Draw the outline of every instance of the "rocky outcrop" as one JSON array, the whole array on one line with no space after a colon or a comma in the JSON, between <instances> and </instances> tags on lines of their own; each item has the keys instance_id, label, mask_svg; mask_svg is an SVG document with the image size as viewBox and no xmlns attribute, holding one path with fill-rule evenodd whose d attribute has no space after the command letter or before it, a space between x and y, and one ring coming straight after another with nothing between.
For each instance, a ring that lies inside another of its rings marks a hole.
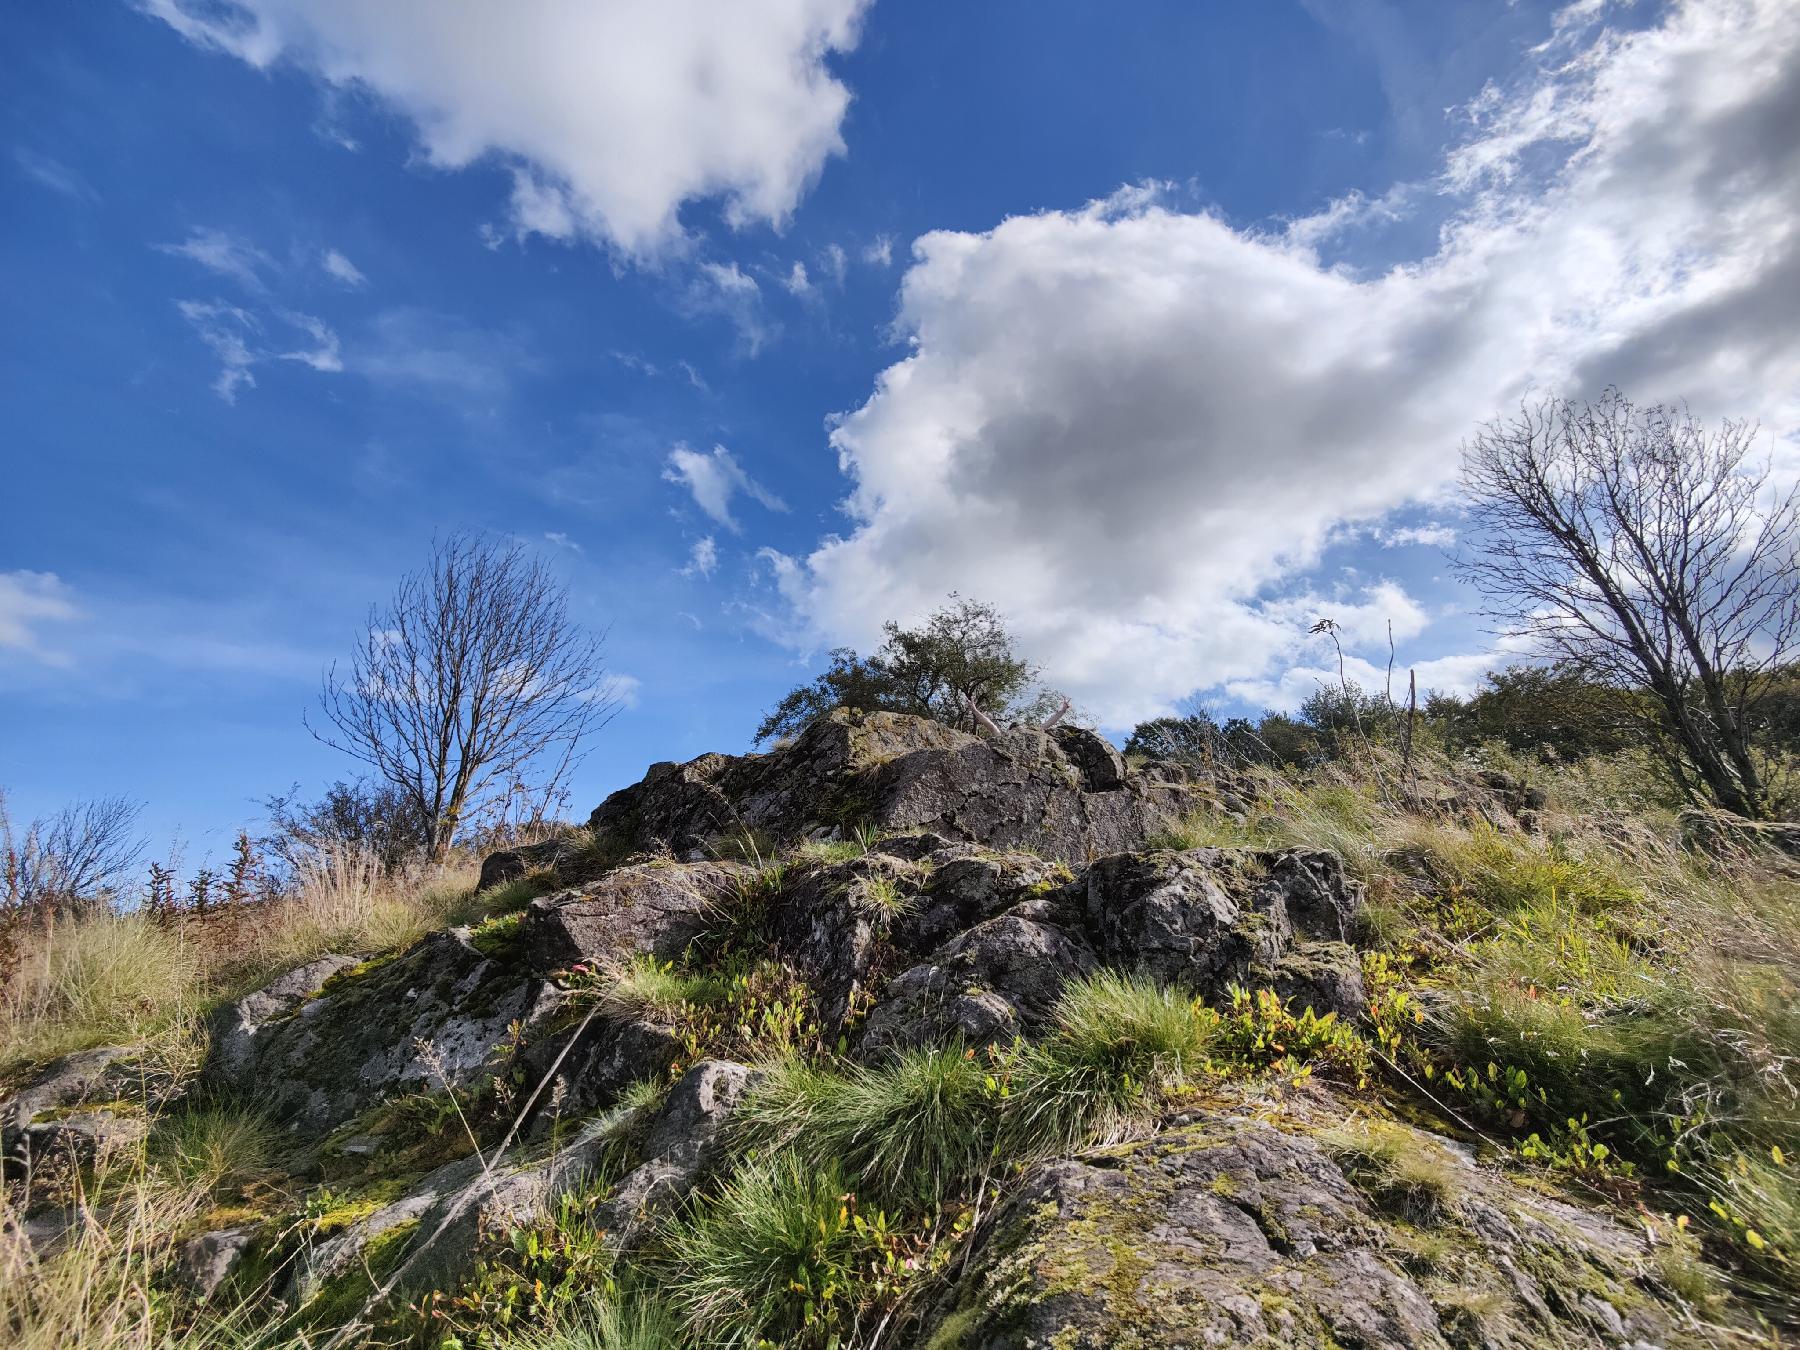
<instances>
[{"instance_id":1,"label":"rocky outcrop","mask_svg":"<svg viewBox=\"0 0 1800 1350\"><path fill-rule=\"evenodd\" d=\"M1553 1343L1570 1347L1698 1346L1707 1343L1654 1298L1656 1271L1641 1233L1542 1197L1482 1171L1440 1139L1396 1125L1404 1147L1430 1160L1432 1208L1397 1215L1387 1192L1359 1177L1317 1138L1260 1121L1232 1119L1195 1126L1089 1157L1052 1162L1036 1170L981 1235L962 1277L929 1319L919 1343L931 1350L1020 1350L1032 1346L1126 1350L1168 1346L1274 1346L1418 1350Z\"/></svg>"},{"instance_id":2,"label":"rocky outcrop","mask_svg":"<svg viewBox=\"0 0 1800 1350\"><path fill-rule=\"evenodd\" d=\"M621 1250L638 1242L651 1221L688 1195L717 1160L719 1130L756 1076L747 1066L706 1060L687 1071L657 1107L609 1115L589 1122L567 1139L508 1160L472 1157L447 1164L419 1180L406 1194L364 1216L304 1255L289 1281L289 1301L302 1306L348 1281L359 1294L372 1298L378 1290L373 1280L360 1288L357 1277L374 1274L392 1295L445 1285L472 1263L482 1233L502 1233L552 1211L563 1194L614 1177L619 1178L591 1223Z\"/></svg>"},{"instance_id":3,"label":"rocky outcrop","mask_svg":"<svg viewBox=\"0 0 1800 1350\"><path fill-rule=\"evenodd\" d=\"M1151 849L1162 819L1201 788L1168 771L1139 775L1093 732L1017 728L987 739L898 715L836 712L774 753L661 765L595 811L589 837L494 855L482 884L560 872L561 887L480 928L443 931L388 959L323 958L220 1012L207 1074L252 1096L304 1139L336 1131L311 1161L371 1182L404 1093L491 1087L481 1152L396 1181L278 1255L253 1250L261 1270L279 1263L289 1302L352 1315L378 1297L440 1287L468 1269L482 1238L538 1220L573 1190L606 1255L632 1253L670 1213L715 1190L721 1163L747 1146L729 1122L759 1071L715 1056L751 1057L771 1046L838 1049L835 1070L858 1082L905 1047L1006 1045L1045 1034L1069 982L1104 969L1138 972L1221 1006L1237 985L1270 987L1292 1005L1353 1020L1367 1009L1360 952L1365 892L1336 855L1311 849ZM1255 1116L1214 1064L1134 1121L1135 1144L1026 1166L1010 1156L986 1175L968 1244L911 1305L896 1343L949 1347L1354 1346L1677 1346L1685 1343L1639 1236L1609 1219L1560 1204L1476 1166L1449 1140L1397 1124L1366 1154L1336 1128L1349 1109L1316 1082L1257 1080ZM193 1239L178 1259L196 1295L221 1287L251 1245L236 1228ZM9 1112L83 1098L113 1063L103 1055ZM1495 811L1532 811L1522 784L1478 787ZM1011 1092L999 1067L984 1092ZM1404 1185L1382 1172L1404 1159Z\"/></svg>"},{"instance_id":4,"label":"rocky outcrop","mask_svg":"<svg viewBox=\"0 0 1800 1350\"><path fill-rule=\"evenodd\" d=\"M139 1049L108 1045L67 1055L44 1066L26 1085L0 1103L0 1162L7 1176L23 1173L47 1160L60 1158L83 1164L111 1150L135 1144L145 1136L147 1112L164 1103L172 1087L166 1076L143 1062Z\"/></svg>"},{"instance_id":5,"label":"rocky outcrop","mask_svg":"<svg viewBox=\"0 0 1800 1350\"><path fill-rule=\"evenodd\" d=\"M612 794L593 814L588 824L601 849L623 856L667 846L679 857L704 856L722 840L745 832L791 841L816 831L865 826L881 832L922 829L952 841L977 842L996 848L1023 846L1046 857L1075 862L1140 845L1184 799L1182 788L1132 774L1105 738L1081 729L1016 727L986 739L916 717L841 709L814 720L794 743L764 755L706 755L685 764L655 764L641 783Z\"/></svg>"},{"instance_id":6,"label":"rocky outcrop","mask_svg":"<svg viewBox=\"0 0 1800 1350\"><path fill-rule=\"evenodd\" d=\"M483 951L466 928L431 934L395 958L338 968L326 979L313 978L337 957L306 967L307 978L282 981L234 1005L220 1017L227 1033L218 1040L206 1071L211 1083L252 1095L273 1116L297 1129L323 1133L398 1092L467 1089L495 1070L495 1056L507 1045L514 1024L532 1028L560 1001L516 962Z\"/></svg>"},{"instance_id":7,"label":"rocky outcrop","mask_svg":"<svg viewBox=\"0 0 1800 1350\"><path fill-rule=\"evenodd\" d=\"M599 880L533 900L526 913L522 930L525 951L533 973L547 975L584 961L610 963L641 955L672 962L706 931L713 914L730 906L748 869L734 864L706 863L680 864L660 861L620 868Z\"/></svg>"}]
</instances>

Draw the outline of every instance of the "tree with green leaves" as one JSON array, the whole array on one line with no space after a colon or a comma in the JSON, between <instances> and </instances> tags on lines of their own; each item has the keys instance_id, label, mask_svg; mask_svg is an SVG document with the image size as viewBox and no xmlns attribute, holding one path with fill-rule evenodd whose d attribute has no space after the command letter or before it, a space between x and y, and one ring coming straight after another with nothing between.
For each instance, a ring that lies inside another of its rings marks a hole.
<instances>
[{"instance_id":1,"label":"tree with green leaves","mask_svg":"<svg viewBox=\"0 0 1800 1350\"><path fill-rule=\"evenodd\" d=\"M891 620L884 624L884 645L867 658L846 647L832 651L829 668L809 683L792 689L761 722L755 735L758 743L794 735L816 716L838 707L902 712L925 717L967 730L978 729L982 715L995 721L1050 709L1055 696L1042 691L1034 700L1027 698L1040 672L1020 655L996 608L952 593L948 602L918 626L906 628Z\"/></svg>"}]
</instances>

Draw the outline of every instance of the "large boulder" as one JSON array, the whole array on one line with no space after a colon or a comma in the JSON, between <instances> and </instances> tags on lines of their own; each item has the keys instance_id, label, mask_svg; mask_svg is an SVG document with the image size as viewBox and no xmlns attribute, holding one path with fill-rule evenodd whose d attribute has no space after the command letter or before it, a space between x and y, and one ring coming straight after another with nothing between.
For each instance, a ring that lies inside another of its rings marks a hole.
<instances>
[{"instance_id":1,"label":"large boulder","mask_svg":"<svg viewBox=\"0 0 1800 1350\"><path fill-rule=\"evenodd\" d=\"M731 863L682 863L660 860L616 869L599 880L534 899L526 911L521 932L531 970L545 976L580 962L605 965L644 955L664 962L679 959L693 941L703 935L714 917L733 904L750 869Z\"/></svg>"},{"instance_id":2,"label":"large boulder","mask_svg":"<svg viewBox=\"0 0 1800 1350\"><path fill-rule=\"evenodd\" d=\"M227 1027L254 1030L227 1035L206 1070L212 1083L253 1096L277 1118L312 1133L324 1133L388 1097L405 1092L469 1089L493 1073L517 1023L528 1031L554 1011L557 999L515 961L488 954L466 928L432 933L398 956L341 969L322 982L285 980L238 1003L223 1018ZM314 986L297 997L295 984Z\"/></svg>"},{"instance_id":3,"label":"large boulder","mask_svg":"<svg viewBox=\"0 0 1800 1350\"><path fill-rule=\"evenodd\" d=\"M1141 845L1185 799L1182 788L1130 774L1115 750L1095 733L1069 727L1050 732L1022 725L984 738L910 715L838 709L813 721L794 743L766 754L742 756L706 755L685 764L657 764L640 783L612 794L588 821L599 851L621 857L666 847L680 856L705 856L723 840L746 834L791 841L816 831L867 825L879 831L924 829L951 841L1030 849L1047 857L1075 861Z\"/></svg>"},{"instance_id":4,"label":"large boulder","mask_svg":"<svg viewBox=\"0 0 1800 1350\"><path fill-rule=\"evenodd\" d=\"M1545 1198L1477 1168L1444 1140L1396 1125L1418 1185L1431 1188L1431 1203L1399 1212L1393 1190L1360 1174L1320 1140L1257 1120L1227 1118L1086 1158L1049 1162L1027 1178L975 1244L970 1260L917 1339L928 1350L1010 1350L1049 1345L1074 1350L1145 1350L1162 1346L1358 1348L1365 1350L1448 1350L1454 1346L1675 1347L1711 1343L1656 1297L1656 1271L1641 1236L1610 1220Z\"/></svg>"},{"instance_id":5,"label":"large boulder","mask_svg":"<svg viewBox=\"0 0 1800 1350\"><path fill-rule=\"evenodd\" d=\"M221 1008L211 1019L209 1049L209 1069L223 1077L241 1079L255 1060L257 1034L265 1027L288 1018L310 1000L329 979L359 964L356 957L332 954L315 959L279 976L265 987Z\"/></svg>"}]
</instances>

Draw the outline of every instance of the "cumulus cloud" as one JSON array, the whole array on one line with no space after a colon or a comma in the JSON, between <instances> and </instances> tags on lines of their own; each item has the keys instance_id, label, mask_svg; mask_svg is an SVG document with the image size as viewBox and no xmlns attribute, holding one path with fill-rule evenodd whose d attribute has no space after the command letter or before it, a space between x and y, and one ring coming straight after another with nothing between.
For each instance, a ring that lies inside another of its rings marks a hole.
<instances>
[{"instance_id":1,"label":"cumulus cloud","mask_svg":"<svg viewBox=\"0 0 1800 1350\"><path fill-rule=\"evenodd\" d=\"M49 664L62 664L66 659L45 644L40 630L44 625L73 620L79 615L70 587L54 573L25 570L0 572L0 649L19 652Z\"/></svg>"},{"instance_id":2,"label":"cumulus cloud","mask_svg":"<svg viewBox=\"0 0 1800 1350\"><path fill-rule=\"evenodd\" d=\"M803 298L811 292L812 286L807 270L803 262L796 261L783 281L783 286L792 295Z\"/></svg>"},{"instance_id":3,"label":"cumulus cloud","mask_svg":"<svg viewBox=\"0 0 1800 1350\"><path fill-rule=\"evenodd\" d=\"M143 7L195 42L265 69L283 60L309 71L331 88L367 91L411 120L428 163L450 170L497 159L514 173L509 225L516 233L603 241L637 257L660 253L683 236L677 213L690 200L719 199L730 223L785 222L830 156L844 151L840 128L851 94L828 68L829 57L853 49L866 0L666 0L650 6L627 0L542 0L498 6L478 0L222 0L141 0Z\"/></svg>"},{"instance_id":4,"label":"cumulus cloud","mask_svg":"<svg viewBox=\"0 0 1800 1350\"><path fill-rule=\"evenodd\" d=\"M917 617L957 588L997 603L1053 679L1114 726L1164 709L1189 691L1263 680L1298 653L1292 600L1335 531L1442 493L1454 474L1458 444L1478 423L1534 388L1585 395L1615 380L1641 398L1688 397L1698 413L1759 416L1791 457L1800 414L1800 66L1800 11L1781 0L1676 3L1658 26L1624 34L1594 27L1595 10L1570 15L1514 83L1485 92L1434 181L1332 208L1290 230L1254 230L1170 207L1152 185L1077 209L1007 219L985 233L939 232L921 237L901 291L897 325L912 347L830 437L852 488L844 504L852 528L772 571L797 616L796 646L872 642L880 619ZM1359 272L1347 237L1402 215L1416 228L1422 214L1437 230L1429 253L1375 274ZM1371 592L1356 603L1396 608L1404 596Z\"/></svg>"},{"instance_id":5,"label":"cumulus cloud","mask_svg":"<svg viewBox=\"0 0 1800 1350\"><path fill-rule=\"evenodd\" d=\"M788 509L784 502L757 482L741 467L728 449L717 444L709 455L695 451L684 444L677 444L670 452L663 476L666 481L683 485L691 492L697 506L711 519L735 532L741 529L731 512L732 501L740 493L748 496L769 510L783 512Z\"/></svg>"}]
</instances>

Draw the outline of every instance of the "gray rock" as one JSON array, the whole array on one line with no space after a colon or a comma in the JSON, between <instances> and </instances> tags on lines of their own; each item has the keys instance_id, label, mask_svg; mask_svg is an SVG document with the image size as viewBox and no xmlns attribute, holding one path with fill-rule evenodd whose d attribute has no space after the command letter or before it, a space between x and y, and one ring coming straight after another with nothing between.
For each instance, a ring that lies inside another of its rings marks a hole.
<instances>
[{"instance_id":1,"label":"gray rock","mask_svg":"<svg viewBox=\"0 0 1800 1350\"><path fill-rule=\"evenodd\" d=\"M18 1175L50 1157L66 1157L83 1164L106 1152L141 1141L146 1131L146 1112L161 1104L178 1085L143 1065L139 1048L109 1045L64 1056L43 1067L25 1086L0 1103L0 1163L5 1175Z\"/></svg>"},{"instance_id":2,"label":"gray rock","mask_svg":"<svg viewBox=\"0 0 1800 1350\"><path fill-rule=\"evenodd\" d=\"M1684 1331L1671 1308L1645 1295L1649 1269L1642 1242L1621 1225L1590 1214L1575 1224L1570 1210L1479 1170L1425 1134L1418 1145L1441 1155L1452 1197L1438 1248L1420 1249L1411 1233L1357 1188L1318 1140L1256 1121L1226 1119L1083 1159L1052 1162L1033 1173L981 1235L957 1283L928 1317L916 1343L930 1350L1010 1350L1052 1345L1073 1350L1144 1350L1160 1346L1361 1347L1365 1350L1444 1350L1453 1345L1604 1347L1706 1345L1702 1331ZM1435 1270L1414 1251L1440 1251Z\"/></svg>"},{"instance_id":3,"label":"gray rock","mask_svg":"<svg viewBox=\"0 0 1800 1350\"><path fill-rule=\"evenodd\" d=\"M683 858L745 830L793 841L819 829L863 823L881 830L925 830L949 840L1024 848L1072 862L1139 845L1183 801L1183 788L1129 773L1113 749L1092 732L1014 727L997 737L980 737L912 716L839 709L814 720L795 742L768 754L735 757L710 754L684 764L655 764L642 782L613 794L591 815L589 828L621 856L665 845Z\"/></svg>"},{"instance_id":4,"label":"gray rock","mask_svg":"<svg viewBox=\"0 0 1800 1350\"><path fill-rule=\"evenodd\" d=\"M971 1046L1004 1042L1043 1029L1066 982L1097 970L1100 962L1079 938L1032 912L1030 903L973 927L943 947L929 961L909 969L894 979L866 1021L859 1050L866 1059L894 1050L958 1039Z\"/></svg>"},{"instance_id":5,"label":"gray rock","mask_svg":"<svg viewBox=\"0 0 1800 1350\"><path fill-rule=\"evenodd\" d=\"M1296 1012L1309 1007L1321 1016L1332 1012L1345 1021L1354 1021L1368 1009L1368 997L1358 952L1347 944L1339 942L1296 942L1272 967L1252 971L1255 982L1267 984Z\"/></svg>"},{"instance_id":6,"label":"gray rock","mask_svg":"<svg viewBox=\"0 0 1800 1350\"><path fill-rule=\"evenodd\" d=\"M522 878L530 872L541 869L555 870L575 855L576 849L574 840L559 837L534 844L496 851L483 859L476 887L478 892Z\"/></svg>"},{"instance_id":7,"label":"gray rock","mask_svg":"<svg viewBox=\"0 0 1800 1350\"><path fill-rule=\"evenodd\" d=\"M658 1217L676 1205L711 1172L720 1157L719 1131L759 1075L741 1064L710 1060L694 1065L672 1089L641 1150L642 1161L619 1181L596 1213L594 1222L620 1250L629 1250L640 1243Z\"/></svg>"},{"instance_id":8,"label":"gray rock","mask_svg":"<svg viewBox=\"0 0 1800 1350\"><path fill-rule=\"evenodd\" d=\"M228 1078L242 1078L254 1060L256 1036L261 1028L294 1014L331 977L358 964L355 956L325 955L285 973L265 987L221 1009L214 1015L210 1029L208 1070Z\"/></svg>"},{"instance_id":9,"label":"gray rock","mask_svg":"<svg viewBox=\"0 0 1800 1350\"><path fill-rule=\"evenodd\" d=\"M190 1294L202 1300L210 1298L240 1267L253 1244L259 1226L253 1224L211 1231L186 1240L177 1247L174 1261L176 1277Z\"/></svg>"},{"instance_id":10,"label":"gray rock","mask_svg":"<svg viewBox=\"0 0 1800 1350\"><path fill-rule=\"evenodd\" d=\"M1075 885L1084 898L1087 923L1098 953L1106 960L1210 995L1222 991L1227 983L1246 981L1252 963L1273 964L1284 949L1291 932L1281 886L1251 885L1233 866L1235 859L1218 850L1197 850L1186 853L1120 854L1095 862Z\"/></svg>"},{"instance_id":11,"label":"gray rock","mask_svg":"<svg viewBox=\"0 0 1800 1350\"><path fill-rule=\"evenodd\" d=\"M483 954L463 928L431 934L396 957L337 972L304 1001L286 1003L286 1014L254 1024L254 1034L228 1042L242 1052L214 1056L207 1073L214 1084L253 1094L275 1117L312 1132L326 1132L394 1093L471 1087L500 1067L512 1024L519 1021L530 1035L536 1018L555 1005L540 998L540 984L519 967Z\"/></svg>"},{"instance_id":12,"label":"gray rock","mask_svg":"<svg viewBox=\"0 0 1800 1350\"><path fill-rule=\"evenodd\" d=\"M603 965L643 954L664 962L678 959L721 909L734 903L741 880L749 870L736 864L652 862L621 868L596 881L533 900L526 911L522 929L524 948L532 971L541 976L584 962Z\"/></svg>"}]
</instances>

